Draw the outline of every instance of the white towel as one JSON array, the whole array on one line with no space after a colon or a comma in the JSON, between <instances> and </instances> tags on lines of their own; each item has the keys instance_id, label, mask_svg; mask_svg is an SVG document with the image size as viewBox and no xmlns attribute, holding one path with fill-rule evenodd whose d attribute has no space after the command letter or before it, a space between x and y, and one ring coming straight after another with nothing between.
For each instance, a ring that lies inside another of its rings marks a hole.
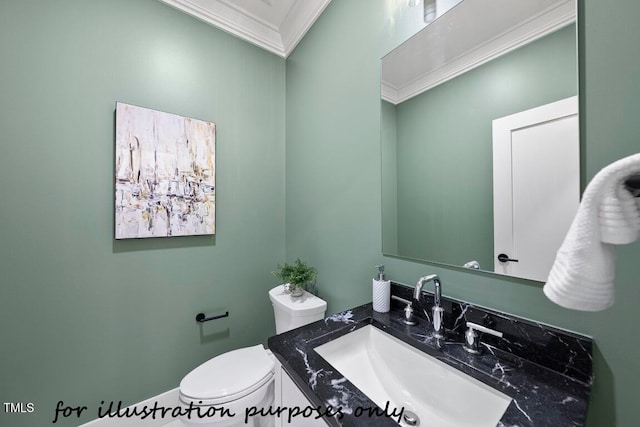
<instances>
[{"instance_id":1,"label":"white towel","mask_svg":"<svg viewBox=\"0 0 640 427\"><path fill-rule=\"evenodd\" d=\"M543 291L550 300L566 308L589 311L597 311L606 309L614 303L615 250L613 245L630 243L640 238L640 200L632 195L625 185L625 180L630 176L640 173L640 153L619 160L602 169L592 180L586 188L577 213L566 237L558 252Z\"/></svg>"}]
</instances>

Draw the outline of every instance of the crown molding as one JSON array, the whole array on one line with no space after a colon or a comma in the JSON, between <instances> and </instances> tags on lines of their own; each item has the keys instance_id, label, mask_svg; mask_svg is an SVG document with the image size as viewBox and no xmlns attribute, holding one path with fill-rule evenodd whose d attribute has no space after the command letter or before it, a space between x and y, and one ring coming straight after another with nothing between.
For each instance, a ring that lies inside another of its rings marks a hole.
<instances>
[{"instance_id":1,"label":"crown molding","mask_svg":"<svg viewBox=\"0 0 640 427\"><path fill-rule=\"evenodd\" d=\"M401 102L398 97L398 91L396 88L384 81L381 81L381 96L382 100L392 103L395 105L399 104Z\"/></svg>"},{"instance_id":2,"label":"crown molding","mask_svg":"<svg viewBox=\"0 0 640 427\"><path fill-rule=\"evenodd\" d=\"M304 0L298 0L293 5L280 27L280 31L283 47L284 57L286 58L295 48L329 4L331 0L318 0L314 1Z\"/></svg>"},{"instance_id":3,"label":"crown molding","mask_svg":"<svg viewBox=\"0 0 640 427\"><path fill-rule=\"evenodd\" d=\"M478 46L468 51L431 72L424 73L412 81L398 87L386 82L381 82L381 98L396 105L460 75L494 59L571 24L576 21L576 11L570 4L565 3L560 6L541 14Z\"/></svg>"},{"instance_id":4,"label":"crown molding","mask_svg":"<svg viewBox=\"0 0 640 427\"><path fill-rule=\"evenodd\" d=\"M279 56L285 58L290 54L324 10L331 0L296 0L280 25L277 26L253 14L222 0L211 0L207 2L207 8L203 7L192 0L159 0L162 2L199 19Z\"/></svg>"}]
</instances>

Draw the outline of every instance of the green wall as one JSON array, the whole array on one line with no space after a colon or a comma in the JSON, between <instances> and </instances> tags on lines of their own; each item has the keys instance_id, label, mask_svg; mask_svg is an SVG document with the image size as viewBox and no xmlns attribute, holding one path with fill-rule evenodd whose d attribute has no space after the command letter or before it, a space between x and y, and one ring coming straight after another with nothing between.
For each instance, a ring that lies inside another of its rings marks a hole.
<instances>
[{"instance_id":1,"label":"green wall","mask_svg":"<svg viewBox=\"0 0 640 427\"><path fill-rule=\"evenodd\" d=\"M58 399L70 405L90 407L82 422L95 418L100 401L121 400L128 405L176 387L187 372L210 357L233 348L263 342L275 332L267 290L277 284L270 271L285 258L284 192L285 188L285 61L154 0L36 0L0 1L0 155L2 244L0 248L0 401L5 402L35 402L34 415L8 415L0 410L0 426L49 426ZM215 236L114 241L114 113L116 100L216 122L217 128L217 232ZM193 319L198 312L214 313L228 309L231 317L199 327ZM80 421L70 419L55 425L77 425Z\"/></svg>"},{"instance_id":2,"label":"green wall","mask_svg":"<svg viewBox=\"0 0 640 427\"><path fill-rule=\"evenodd\" d=\"M637 380L640 376L639 345L633 332L640 294L636 264L640 256L640 243L617 249L616 306L603 312L589 313L566 310L547 301L538 283L405 261L381 255L381 174L379 77L380 58L408 36L401 12L390 13L389 4L401 2L373 2L366 0L333 0L308 34L287 61L286 234L288 258L303 257L319 269L318 288L329 304L329 312L335 312L371 300L371 279L374 264L385 262L389 278L409 284L426 273L439 273L443 279L443 294L594 336L595 341L594 364L596 377L588 419L589 427L637 426ZM622 0L613 5L596 0L583 0L579 19L580 83L584 176L589 179L610 162L638 151L640 147L638 120L640 113L640 57L635 54L640 33L636 21L640 13L640 1Z\"/></svg>"},{"instance_id":3,"label":"green wall","mask_svg":"<svg viewBox=\"0 0 640 427\"><path fill-rule=\"evenodd\" d=\"M385 253L398 254L398 230L399 226L398 217L398 205L397 136L397 106L381 99L381 131L380 135L381 139L382 173L382 234L382 246Z\"/></svg>"},{"instance_id":4,"label":"green wall","mask_svg":"<svg viewBox=\"0 0 640 427\"><path fill-rule=\"evenodd\" d=\"M576 26L571 25L485 64L432 89L397 105L397 217L398 249L395 253L388 248L383 237L383 252L411 258L431 260L459 266L471 260L477 260L484 270L493 271L493 255L492 120L572 96L577 95ZM386 235L387 212L383 209L383 231ZM386 109L382 109L382 133L386 132L384 120ZM383 155L383 165L389 164ZM383 186L386 179L383 168Z\"/></svg>"},{"instance_id":5,"label":"green wall","mask_svg":"<svg viewBox=\"0 0 640 427\"><path fill-rule=\"evenodd\" d=\"M370 280L376 263L385 262L389 278L410 284L429 271L442 275L444 294L595 336L597 346L594 356L596 379L589 416L589 427L636 425L636 380L640 377L639 346L632 332L640 296L635 265L640 255L638 243L617 249L617 305L599 314L568 311L547 301L536 283L386 258L381 255L381 183L379 59L420 26L393 1L333 0L295 52L285 61L152 0L73 0L8 2L0 1L0 154L2 246L0 250L0 336L1 342L0 399L36 403L33 415L0 415L0 425L20 426L49 425L57 401L96 408L101 400L136 402L177 386L182 376L200 362L227 349L262 341L274 332L270 305L264 294L275 282L269 271L284 258L301 257L318 267L320 292L332 313L370 300ZM116 100L217 122L217 236L113 242L113 167L114 107ZM581 101L584 176L588 179L607 164L640 148L637 118L640 113L640 59L634 54L640 31L636 24L640 2L621 0L613 6L596 0L586 0L580 17ZM230 309L231 318L199 327L192 320L196 312ZM72 419L56 425L77 425ZM89 412L81 421L96 417Z\"/></svg>"}]
</instances>

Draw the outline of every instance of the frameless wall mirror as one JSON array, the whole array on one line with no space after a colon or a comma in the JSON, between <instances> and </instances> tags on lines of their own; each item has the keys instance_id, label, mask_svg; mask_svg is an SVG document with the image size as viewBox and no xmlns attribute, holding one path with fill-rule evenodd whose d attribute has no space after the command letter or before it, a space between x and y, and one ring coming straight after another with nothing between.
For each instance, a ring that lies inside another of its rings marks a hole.
<instances>
[{"instance_id":1,"label":"frameless wall mirror","mask_svg":"<svg viewBox=\"0 0 640 427\"><path fill-rule=\"evenodd\" d=\"M545 282L556 253L576 212L580 195L579 161L576 0L462 0L382 59L381 106L383 254L404 258L477 269ZM422 0L437 8L438 1Z\"/></svg>"}]
</instances>

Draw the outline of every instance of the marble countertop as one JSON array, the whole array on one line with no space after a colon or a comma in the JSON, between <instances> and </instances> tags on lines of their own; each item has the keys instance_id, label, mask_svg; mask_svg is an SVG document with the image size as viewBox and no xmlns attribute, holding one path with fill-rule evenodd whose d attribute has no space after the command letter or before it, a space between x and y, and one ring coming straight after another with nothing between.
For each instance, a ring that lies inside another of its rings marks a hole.
<instances>
[{"instance_id":1,"label":"marble countertop","mask_svg":"<svg viewBox=\"0 0 640 427\"><path fill-rule=\"evenodd\" d=\"M281 362L283 367L315 406L341 408L340 415L324 419L332 426L389 426L398 424L392 418L381 416L355 416L355 408L376 408L375 404L363 393L312 349L352 331L370 324L453 367L506 394L513 398L497 427L535 427L584 426L592 379L582 380L510 353L488 344L482 343L485 350L481 355L471 355L462 349L462 336L454 331L449 331L445 340L436 340L432 335L432 327L427 319L419 319L416 326L407 326L402 321L402 310L397 306L388 313L382 314L373 311L371 304L366 304L303 327L269 338L268 346Z\"/></svg>"}]
</instances>

